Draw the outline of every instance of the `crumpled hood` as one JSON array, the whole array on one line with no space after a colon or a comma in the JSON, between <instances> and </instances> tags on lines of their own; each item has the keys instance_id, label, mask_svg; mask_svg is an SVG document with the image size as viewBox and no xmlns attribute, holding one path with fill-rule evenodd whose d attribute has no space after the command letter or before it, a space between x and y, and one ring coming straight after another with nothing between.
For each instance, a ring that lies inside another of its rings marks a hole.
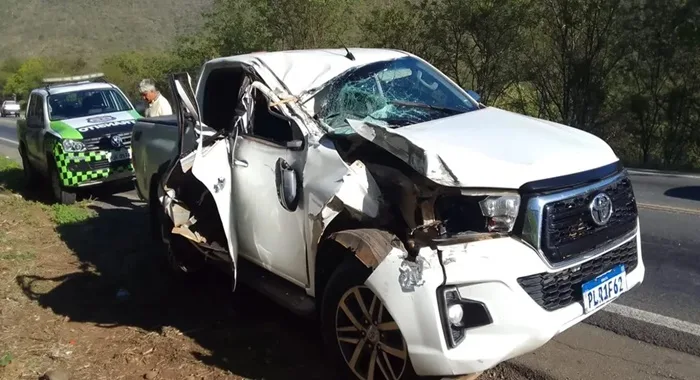
<instances>
[{"instance_id":1,"label":"crumpled hood","mask_svg":"<svg viewBox=\"0 0 700 380\"><path fill-rule=\"evenodd\" d=\"M133 128L136 119L140 117L135 111L125 111L121 112L117 112L56 121L51 121L51 129L63 138L76 139L100 137L108 134L130 132Z\"/></svg>"},{"instance_id":2,"label":"crumpled hood","mask_svg":"<svg viewBox=\"0 0 700 380\"><path fill-rule=\"evenodd\" d=\"M554 123L490 107L476 111L391 130L359 122L352 122L351 126L359 134L396 155L432 180L447 186L516 189L528 182L571 174L597 168L619 160L608 144L596 136L577 129Z\"/></svg>"}]
</instances>

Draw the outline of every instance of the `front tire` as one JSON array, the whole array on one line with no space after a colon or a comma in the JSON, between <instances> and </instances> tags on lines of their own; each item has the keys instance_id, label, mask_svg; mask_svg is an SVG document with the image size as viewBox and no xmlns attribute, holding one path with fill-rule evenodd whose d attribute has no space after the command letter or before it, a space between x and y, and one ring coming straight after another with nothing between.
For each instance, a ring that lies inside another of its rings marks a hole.
<instances>
[{"instance_id":1,"label":"front tire","mask_svg":"<svg viewBox=\"0 0 700 380\"><path fill-rule=\"evenodd\" d=\"M336 269L330 278L323 296L321 315L322 334L327 350L336 363L337 368L347 379L370 380L400 380L417 379L408 355L407 345L398 326L377 295L364 284L372 271L353 256L349 258Z\"/></svg>"},{"instance_id":2,"label":"front tire","mask_svg":"<svg viewBox=\"0 0 700 380\"><path fill-rule=\"evenodd\" d=\"M52 193L54 198L56 202L66 205L70 205L75 203L78 195L74 192L66 190L61 183L60 175L55 163L51 162L49 165L49 174L51 186Z\"/></svg>"},{"instance_id":3,"label":"front tire","mask_svg":"<svg viewBox=\"0 0 700 380\"><path fill-rule=\"evenodd\" d=\"M167 266L171 273L177 277L183 279L192 277L196 277L197 273L202 273L205 262L203 256L195 251L195 248L189 243L185 237L178 235L172 233L173 223L160 205L160 203L156 203L156 205L152 205L151 214L155 217L158 230L159 246L158 251L162 253L162 258L164 258Z\"/></svg>"}]
</instances>

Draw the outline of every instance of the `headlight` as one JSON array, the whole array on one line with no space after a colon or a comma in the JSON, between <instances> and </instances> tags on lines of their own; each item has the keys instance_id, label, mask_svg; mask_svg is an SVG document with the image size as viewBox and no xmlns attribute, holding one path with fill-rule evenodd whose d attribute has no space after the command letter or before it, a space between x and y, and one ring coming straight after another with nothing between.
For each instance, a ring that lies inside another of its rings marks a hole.
<instances>
[{"instance_id":1,"label":"headlight","mask_svg":"<svg viewBox=\"0 0 700 380\"><path fill-rule=\"evenodd\" d=\"M485 233L507 233L512 231L520 209L520 195L513 193L502 193L504 194L464 195L447 195L437 198L434 207L437 219L442 221L446 235L454 235L468 232Z\"/></svg>"},{"instance_id":2,"label":"headlight","mask_svg":"<svg viewBox=\"0 0 700 380\"><path fill-rule=\"evenodd\" d=\"M520 196L516 194L513 195L489 196L479 202L481 210L483 216L487 218L487 228L489 232L511 232L515 223L520 205Z\"/></svg>"},{"instance_id":3,"label":"headlight","mask_svg":"<svg viewBox=\"0 0 700 380\"><path fill-rule=\"evenodd\" d=\"M82 141L66 139L62 141L62 146L64 151L67 152L79 152L84 151L87 149L86 148Z\"/></svg>"}]
</instances>

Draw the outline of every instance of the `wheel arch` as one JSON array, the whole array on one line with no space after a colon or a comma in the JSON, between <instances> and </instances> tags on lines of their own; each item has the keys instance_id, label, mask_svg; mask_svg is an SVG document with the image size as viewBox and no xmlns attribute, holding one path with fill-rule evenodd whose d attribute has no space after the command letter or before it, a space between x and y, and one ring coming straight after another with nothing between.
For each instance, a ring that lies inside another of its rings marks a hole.
<instances>
[{"instance_id":1,"label":"wheel arch","mask_svg":"<svg viewBox=\"0 0 700 380\"><path fill-rule=\"evenodd\" d=\"M314 265L314 293L318 307L329 280L335 270L349 257L353 257L373 271L383 260L394 247L406 251L403 243L396 234L385 227L376 225L370 221L362 221L354 218L349 210L344 209L331 221L322 234L317 247Z\"/></svg>"}]
</instances>

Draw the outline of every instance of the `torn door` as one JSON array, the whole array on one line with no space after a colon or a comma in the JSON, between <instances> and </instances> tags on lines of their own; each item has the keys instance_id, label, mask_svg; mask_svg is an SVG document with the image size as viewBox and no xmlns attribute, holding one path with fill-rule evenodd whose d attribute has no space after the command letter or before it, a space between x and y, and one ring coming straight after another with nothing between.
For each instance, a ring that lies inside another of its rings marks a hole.
<instances>
[{"instance_id":1,"label":"torn door","mask_svg":"<svg viewBox=\"0 0 700 380\"><path fill-rule=\"evenodd\" d=\"M189 118L193 120L197 130L198 137L196 150L188 156L194 155L191 169L193 176L202 183L211 194L215 202L222 226L227 239L228 250L232 261L234 281L234 289L237 276L237 252L238 248L236 234L232 221L233 215L232 204L231 187L231 159L234 147L232 143L236 138L230 139L226 136L222 136L206 143L204 130L205 126L201 123L200 109L192 90L189 74L175 74L173 78L174 91L177 98L179 119L184 121L186 112ZM180 161L186 161L185 157Z\"/></svg>"}]
</instances>

